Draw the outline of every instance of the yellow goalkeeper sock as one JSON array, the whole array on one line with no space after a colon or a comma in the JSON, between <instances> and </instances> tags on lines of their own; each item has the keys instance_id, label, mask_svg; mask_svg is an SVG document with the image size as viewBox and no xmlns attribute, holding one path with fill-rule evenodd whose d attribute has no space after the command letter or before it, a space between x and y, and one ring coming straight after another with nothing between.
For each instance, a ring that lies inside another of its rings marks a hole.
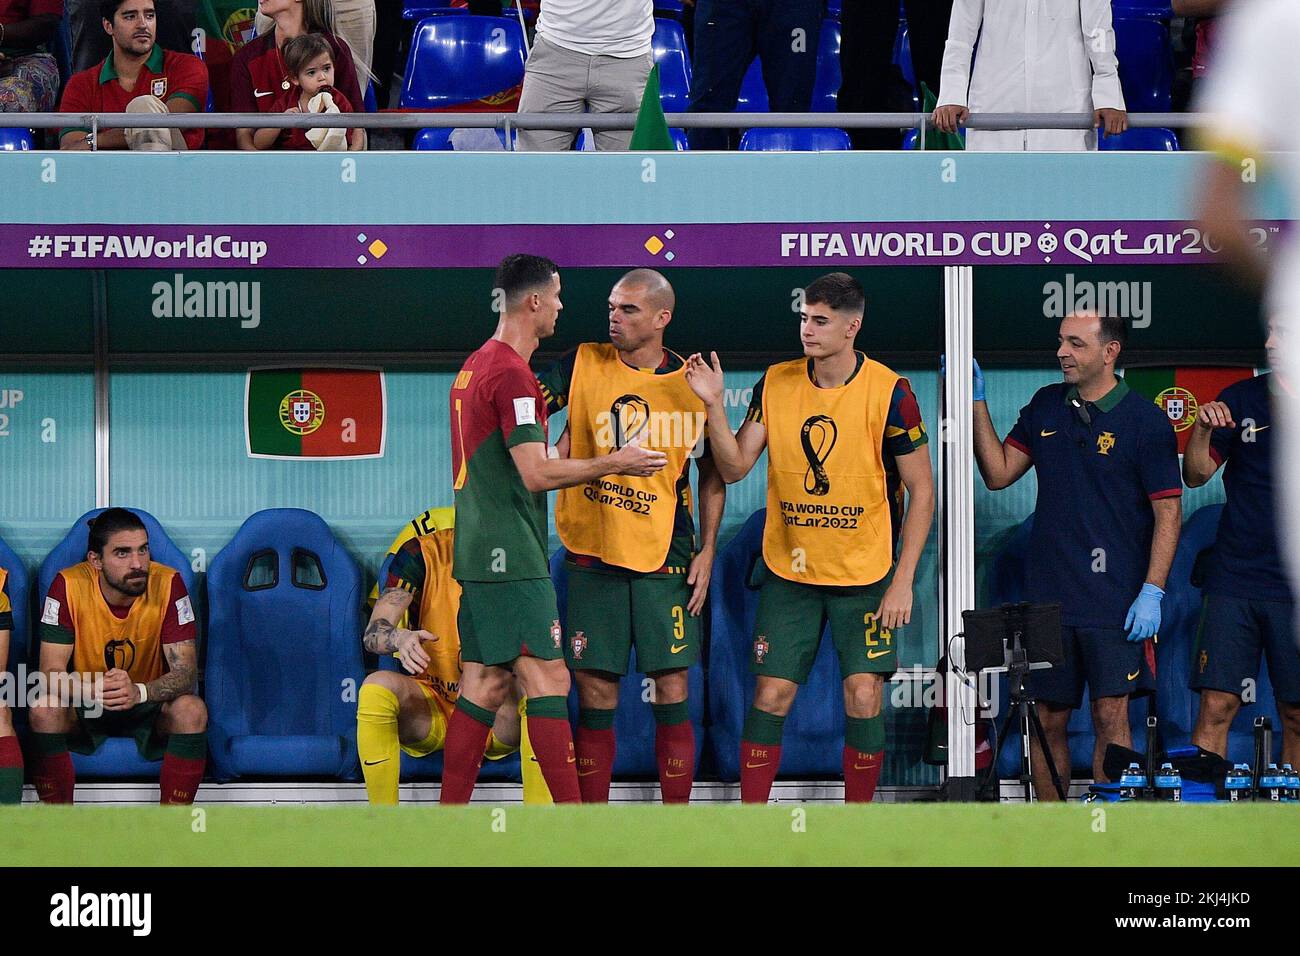
<instances>
[{"instance_id":1,"label":"yellow goalkeeper sock","mask_svg":"<svg viewBox=\"0 0 1300 956\"><path fill-rule=\"evenodd\" d=\"M387 688L376 684L363 684L359 693L357 717L357 746L365 781L368 799L371 805L396 805L399 800L400 756L398 723L399 703L395 694Z\"/></svg>"},{"instance_id":2,"label":"yellow goalkeeper sock","mask_svg":"<svg viewBox=\"0 0 1300 956\"><path fill-rule=\"evenodd\" d=\"M521 726L521 741L520 750L523 787L523 800L525 805L548 805L554 802L529 739L526 710L527 700L521 698L518 708Z\"/></svg>"}]
</instances>

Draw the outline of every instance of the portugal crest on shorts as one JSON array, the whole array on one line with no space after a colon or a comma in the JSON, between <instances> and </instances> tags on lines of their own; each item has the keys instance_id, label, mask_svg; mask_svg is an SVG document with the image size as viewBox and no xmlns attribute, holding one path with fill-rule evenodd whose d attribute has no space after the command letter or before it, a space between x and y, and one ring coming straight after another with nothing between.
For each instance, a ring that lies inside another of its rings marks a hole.
<instances>
[{"instance_id":1,"label":"portugal crest on shorts","mask_svg":"<svg viewBox=\"0 0 1300 956\"><path fill-rule=\"evenodd\" d=\"M589 644L585 636L585 632L580 630L574 633L571 640L571 644L574 660L581 660L583 653Z\"/></svg>"},{"instance_id":2,"label":"portugal crest on shorts","mask_svg":"<svg viewBox=\"0 0 1300 956\"><path fill-rule=\"evenodd\" d=\"M1185 388L1174 386L1161 391L1154 402L1163 409L1174 428L1175 432L1181 432L1191 427L1196 419L1199 406L1197 400L1192 392Z\"/></svg>"},{"instance_id":3,"label":"portugal crest on shorts","mask_svg":"<svg viewBox=\"0 0 1300 956\"><path fill-rule=\"evenodd\" d=\"M551 637L555 649L559 650L562 646L562 630L559 620L553 620L551 627Z\"/></svg>"},{"instance_id":4,"label":"portugal crest on shorts","mask_svg":"<svg viewBox=\"0 0 1300 956\"><path fill-rule=\"evenodd\" d=\"M760 665L764 663L764 660L770 649L770 645L766 638L760 635L755 639L753 648L755 663Z\"/></svg>"},{"instance_id":5,"label":"portugal crest on shorts","mask_svg":"<svg viewBox=\"0 0 1300 956\"><path fill-rule=\"evenodd\" d=\"M325 409L322 399L314 392L304 389L297 389L287 394L281 401L279 411L280 420L285 429L296 435L308 435L320 428L325 418Z\"/></svg>"}]
</instances>

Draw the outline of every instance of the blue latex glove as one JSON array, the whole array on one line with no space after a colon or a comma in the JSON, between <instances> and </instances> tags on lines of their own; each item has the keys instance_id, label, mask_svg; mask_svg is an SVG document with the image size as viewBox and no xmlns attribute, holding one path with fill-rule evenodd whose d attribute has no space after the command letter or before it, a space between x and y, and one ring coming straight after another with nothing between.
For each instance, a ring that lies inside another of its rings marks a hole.
<instances>
[{"instance_id":1,"label":"blue latex glove","mask_svg":"<svg viewBox=\"0 0 1300 956\"><path fill-rule=\"evenodd\" d=\"M973 370L972 393L973 401L985 401L985 384L982 371L977 361L973 359ZM940 371L941 377L946 376L946 355L941 353L940 362Z\"/></svg>"},{"instance_id":2,"label":"blue latex glove","mask_svg":"<svg viewBox=\"0 0 1300 956\"><path fill-rule=\"evenodd\" d=\"M1124 627L1128 632L1128 641L1133 642L1146 640L1156 635L1161 624L1161 602L1165 591L1150 583L1145 583L1129 610L1126 617Z\"/></svg>"}]
</instances>

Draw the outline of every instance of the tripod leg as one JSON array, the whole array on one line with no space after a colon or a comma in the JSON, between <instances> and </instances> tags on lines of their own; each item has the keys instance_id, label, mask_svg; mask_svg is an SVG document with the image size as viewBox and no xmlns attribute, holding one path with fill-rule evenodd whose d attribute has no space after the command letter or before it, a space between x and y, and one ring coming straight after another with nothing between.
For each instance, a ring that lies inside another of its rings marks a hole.
<instances>
[{"instance_id":1,"label":"tripod leg","mask_svg":"<svg viewBox=\"0 0 1300 956\"><path fill-rule=\"evenodd\" d=\"M1045 761L1054 787L1061 801L1065 802L1067 798L1067 790L1063 785L1050 748L1047 736L1038 715L1036 702L1030 701L1028 705L1030 719L1044 756Z\"/></svg>"}]
</instances>

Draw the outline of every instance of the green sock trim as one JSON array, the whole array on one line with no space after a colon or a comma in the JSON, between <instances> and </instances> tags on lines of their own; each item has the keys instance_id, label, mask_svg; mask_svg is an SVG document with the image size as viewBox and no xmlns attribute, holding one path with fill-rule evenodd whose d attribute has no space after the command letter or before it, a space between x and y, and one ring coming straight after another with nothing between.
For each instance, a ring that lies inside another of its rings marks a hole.
<instances>
[{"instance_id":1,"label":"green sock trim","mask_svg":"<svg viewBox=\"0 0 1300 956\"><path fill-rule=\"evenodd\" d=\"M651 708L656 724L660 726L672 726L689 721L689 707L686 701L676 703L668 704L652 704Z\"/></svg>"},{"instance_id":2,"label":"green sock trim","mask_svg":"<svg viewBox=\"0 0 1300 956\"><path fill-rule=\"evenodd\" d=\"M477 705L466 699L464 695L460 695L456 703L456 709L464 713L476 721L490 728L495 724L495 713ZM532 714L533 703L530 699L528 706L529 713Z\"/></svg>"},{"instance_id":3,"label":"green sock trim","mask_svg":"<svg viewBox=\"0 0 1300 956\"><path fill-rule=\"evenodd\" d=\"M885 727L883 714L879 714L874 717L864 718L846 717L845 744L865 754L873 754L882 751L885 746Z\"/></svg>"},{"instance_id":4,"label":"green sock trim","mask_svg":"<svg viewBox=\"0 0 1300 956\"><path fill-rule=\"evenodd\" d=\"M12 768L0 768L0 805L21 803L23 780L23 769L14 767Z\"/></svg>"},{"instance_id":5,"label":"green sock trim","mask_svg":"<svg viewBox=\"0 0 1300 956\"><path fill-rule=\"evenodd\" d=\"M198 760L206 758L207 740L205 732L184 734L176 733L169 735L166 746L166 753L182 759Z\"/></svg>"},{"instance_id":6,"label":"green sock trim","mask_svg":"<svg viewBox=\"0 0 1300 956\"><path fill-rule=\"evenodd\" d=\"M595 730L607 730L613 728L616 713L615 709L581 708L579 714L579 726L586 729ZM530 700L530 714L532 705Z\"/></svg>"},{"instance_id":7,"label":"green sock trim","mask_svg":"<svg viewBox=\"0 0 1300 956\"><path fill-rule=\"evenodd\" d=\"M68 751L66 734L60 733L32 733L32 741L35 751L42 756L54 756Z\"/></svg>"},{"instance_id":8,"label":"green sock trim","mask_svg":"<svg viewBox=\"0 0 1300 956\"><path fill-rule=\"evenodd\" d=\"M567 701L565 697L556 695L543 697L529 698L527 705L527 717L532 718L547 718L567 720L568 716ZM611 718L611 726L613 711L609 711Z\"/></svg>"},{"instance_id":9,"label":"green sock trim","mask_svg":"<svg viewBox=\"0 0 1300 956\"><path fill-rule=\"evenodd\" d=\"M752 743L770 746L780 745L782 738L785 718L765 712L751 706L745 720L741 739Z\"/></svg>"}]
</instances>

